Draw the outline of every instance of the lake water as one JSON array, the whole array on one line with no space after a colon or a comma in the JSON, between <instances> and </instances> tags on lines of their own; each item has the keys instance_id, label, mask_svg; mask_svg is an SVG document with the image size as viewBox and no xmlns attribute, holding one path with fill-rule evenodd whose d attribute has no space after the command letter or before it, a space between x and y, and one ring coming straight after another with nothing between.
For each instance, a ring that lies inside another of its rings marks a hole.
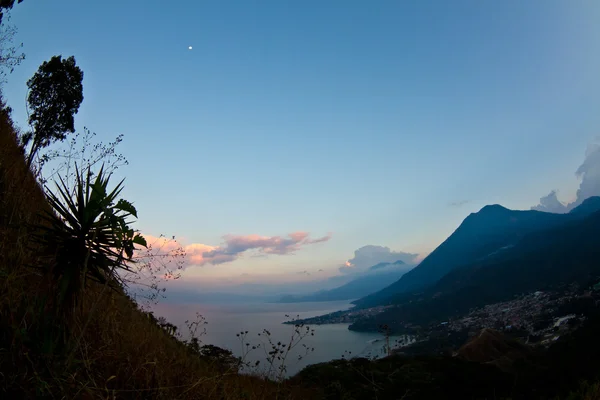
<instances>
[{"instance_id":1,"label":"lake water","mask_svg":"<svg viewBox=\"0 0 600 400\"><path fill-rule=\"evenodd\" d=\"M159 304L154 307L155 316L163 316L178 327L184 339L188 336L184 321L196 319L196 313L200 313L209 324L204 325L206 333L199 338L205 344L211 344L231 350L237 356L244 356L243 348L250 348L259 344L264 347L266 343L264 334L257 335L267 329L271 334L271 340L275 342L289 343L291 337L294 332L294 326L281 324L287 320L286 314L294 317L307 318L353 307L347 302L290 303L284 304L271 303L237 304ZM311 325L315 336L308 336L291 352L286 361L287 375L293 375L309 364L319 363L341 358L347 352L351 352L350 356L364 356L383 355L383 335L376 333L360 333L347 330L348 324ZM266 364L265 350L257 349L245 355L245 359L252 363L260 360L262 366ZM302 344L315 350L299 361L298 356L305 351ZM243 344L236 335L242 331L249 331ZM407 338L391 338L392 345L397 339ZM250 342L250 347L244 344Z\"/></svg>"}]
</instances>

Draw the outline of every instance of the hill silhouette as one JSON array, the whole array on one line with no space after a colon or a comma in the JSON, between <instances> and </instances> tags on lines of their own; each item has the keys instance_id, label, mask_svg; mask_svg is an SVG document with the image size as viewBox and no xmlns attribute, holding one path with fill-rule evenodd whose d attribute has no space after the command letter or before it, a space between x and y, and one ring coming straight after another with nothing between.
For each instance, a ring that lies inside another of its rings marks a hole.
<instances>
[{"instance_id":1,"label":"hill silhouette","mask_svg":"<svg viewBox=\"0 0 600 400\"><path fill-rule=\"evenodd\" d=\"M585 284L600 275L600 210L586 217L570 219L570 222L545 230L534 232L524 236L513 246L493 256L453 270L435 284L423 291L415 294L406 293L386 298L387 302L399 306L370 318L360 319L351 325L351 329L376 331L379 325L386 324L398 330L406 322L418 324L430 323L434 321L446 320L451 317L462 315L471 309L493 303L510 299L517 295L538 290L553 289L565 284L576 283Z\"/></svg>"},{"instance_id":2,"label":"hill silhouette","mask_svg":"<svg viewBox=\"0 0 600 400\"><path fill-rule=\"evenodd\" d=\"M416 267L397 281L381 290L356 301L356 305L363 307L390 303L390 299L405 293L415 292L424 290L433 285L447 274L458 268L475 264L489 259L493 260L507 252L524 238L534 233L565 225L582 219L594 212L600 210L600 198L594 197L587 200L567 214L556 214L530 210L526 211L520 211L510 210L499 205L489 205L482 208L479 212L470 214L453 233Z\"/></svg>"}]
</instances>

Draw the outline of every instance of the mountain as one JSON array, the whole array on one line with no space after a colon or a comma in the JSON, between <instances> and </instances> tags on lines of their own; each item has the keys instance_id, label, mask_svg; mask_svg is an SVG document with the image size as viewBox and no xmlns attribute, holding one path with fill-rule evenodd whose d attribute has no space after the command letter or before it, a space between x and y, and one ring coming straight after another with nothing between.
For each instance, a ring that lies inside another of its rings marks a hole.
<instances>
[{"instance_id":1,"label":"mountain","mask_svg":"<svg viewBox=\"0 0 600 400\"><path fill-rule=\"evenodd\" d=\"M600 196L595 196L589 198L585 200L577 207L571 210L569 214L573 215L584 216L589 215L599 210L600 210Z\"/></svg>"},{"instance_id":2,"label":"mountain","mask_svg":"<svg viewBox=\"0 0 600 400\"><path fill-rule=\"evenodd\" d=\"M499 205L489 205L482 208L479 212L470 214L452 234L416 267L397 281L378 292L357 300L355 304L362 307L384 304L389 298L400 294L421 291L434 284L445 275L456 268L474 263L506 252L527 235L562 225L583 218L600 209L600 197L593 197L586 200L579 206L567 214L555 214L531 210L525 211L510 210Z\"/></svg>"},{"instance_id":3,"label":"mountain","mask_svg":"<svg viewBox=\"0 0 600 400\"><path fill-rule=\"evenodd\" d=\"M574 218L560 226L530 233L513 246L491 257L455 269L447 274L434 285L419 293L405 293L390 297L385 301L398 306L379 314L374 318L358 320L349 328L361 331L375 331L379 325L387 324L394 329L399 329L405 322L422 325L466 314L471 309L494 303L511 299L520 294L541 290L555 290L573 282L586 287L598 281L600 271L600 210L583 218Z\"/></svg>"},{"instance_id":4,"label":"mountain","mask_svg":"<svg viewBox=\"0 0 600 400\"><path fill-rule=\"evenodd\" d=\"M432 288L437 293L452 293L472 287L483 287L490 294L499 293L508 288L515 293L524 292L541 287L576 281L584 282L600 273L600 265L598 261L600 254L600 210L583 218L573 220L561 226L527 235L512 248L486 260L455 269L437 282Z\"/></svg>"},{"instance_id":5,"label":"mountain","mask_svg":"<svg viewBox=\"0 0 600 400\"><path fill-rule=\"evenodd\" d=\"M406 265L403 261L399 260L393 263L380 263L369 268L368 272L339 287L332 289L319 291L312 294L301 296L288 295L281 298L279 302L283 303L306 302L316 302L346 300L351 300L359 298L375 292L387 286L389 283L397 280L409 270L412 266Z\"/></svg>"}]
</instances>

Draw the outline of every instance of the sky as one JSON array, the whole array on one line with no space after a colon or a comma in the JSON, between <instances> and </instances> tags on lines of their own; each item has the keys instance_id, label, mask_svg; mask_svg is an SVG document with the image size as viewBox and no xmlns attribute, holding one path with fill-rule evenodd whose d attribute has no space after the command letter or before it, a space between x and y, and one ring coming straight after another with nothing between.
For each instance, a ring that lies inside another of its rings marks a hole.
<instances>
[{"instance_id":1,"label":"sky","mask_svg":"<svg viewBox=\"0 0 600 400\"><path fill-rule=\"evenodd\" d=\"M350 260L385 261L405 257L416 263L448 237L468 214L494 202L516 210L534 207L563 213L576 200L586 172L581 173L600 134L600 3L591 0L471 1L256 1L125 1L26 0L14 8L10 21L18 28L16 42L23 42L26 59L10 76L3 90L16 122L26 129L26 82L41 63L54 55L74 56L84 72L84 101L76 118L77 130L87 127L106 143L123 133L125 139L118 148L130 162L116 173L126 178L124 196L136 204L140 218L136 226L147 236L175 235L189 255L182 281L194 288L313 282L346 274ZM600 192L598 174L589 173L585 194ZM355 272L368 267L355 264Z\"/></svg>"}]
</instances>

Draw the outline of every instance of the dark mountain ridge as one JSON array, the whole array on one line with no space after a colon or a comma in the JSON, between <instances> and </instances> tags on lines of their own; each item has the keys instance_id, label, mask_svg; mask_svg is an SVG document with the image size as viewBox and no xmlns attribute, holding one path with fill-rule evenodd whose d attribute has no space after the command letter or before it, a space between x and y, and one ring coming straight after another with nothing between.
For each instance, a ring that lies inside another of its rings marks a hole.
<instances>
[{"instance_id":1,"label":"dark mountain ridge","mask_svg":"<svg viewBox=\"0 0 600 400\"><path fill-rule=\"evenodd\" d=\"M397 306L374 317L356 321L350 328L356 330L376 330L380 324L388 324L398 330L406 323L426 324L462 315L474 308L514 298L514 296L539 290L558 290L568 284L576 283L585 287L599 279L600 270L600 210L584 218L571 220L561 226L528 234L514 246L488 259L457 268L446 275L436 283L421 293L401 293L386 299L387 304L396 304Z\"/></svg>"},{"instance_id":2,"label":"dark mountain ridge","mask_svg":"<svg viewBox=\"0 0 600 400\"><path fill-rule=\"evenodd\" d=\"M447 274L455 269L488 259L494 260L510 250L523 238L533 233L563 226L571 222L578 221L596 211L600 210L600 197L591 197L567 214L555 214L531 210L525 211L510 210L499 205L489 205L482 208L479 212L470 214L450 236L416 267L407 273L398 280L380 291L360 299L354 303L360 307L364 307L388 303L391 297L397 297L402 294L421 291L433 285Z\"/></svg>"}]
</instances>

